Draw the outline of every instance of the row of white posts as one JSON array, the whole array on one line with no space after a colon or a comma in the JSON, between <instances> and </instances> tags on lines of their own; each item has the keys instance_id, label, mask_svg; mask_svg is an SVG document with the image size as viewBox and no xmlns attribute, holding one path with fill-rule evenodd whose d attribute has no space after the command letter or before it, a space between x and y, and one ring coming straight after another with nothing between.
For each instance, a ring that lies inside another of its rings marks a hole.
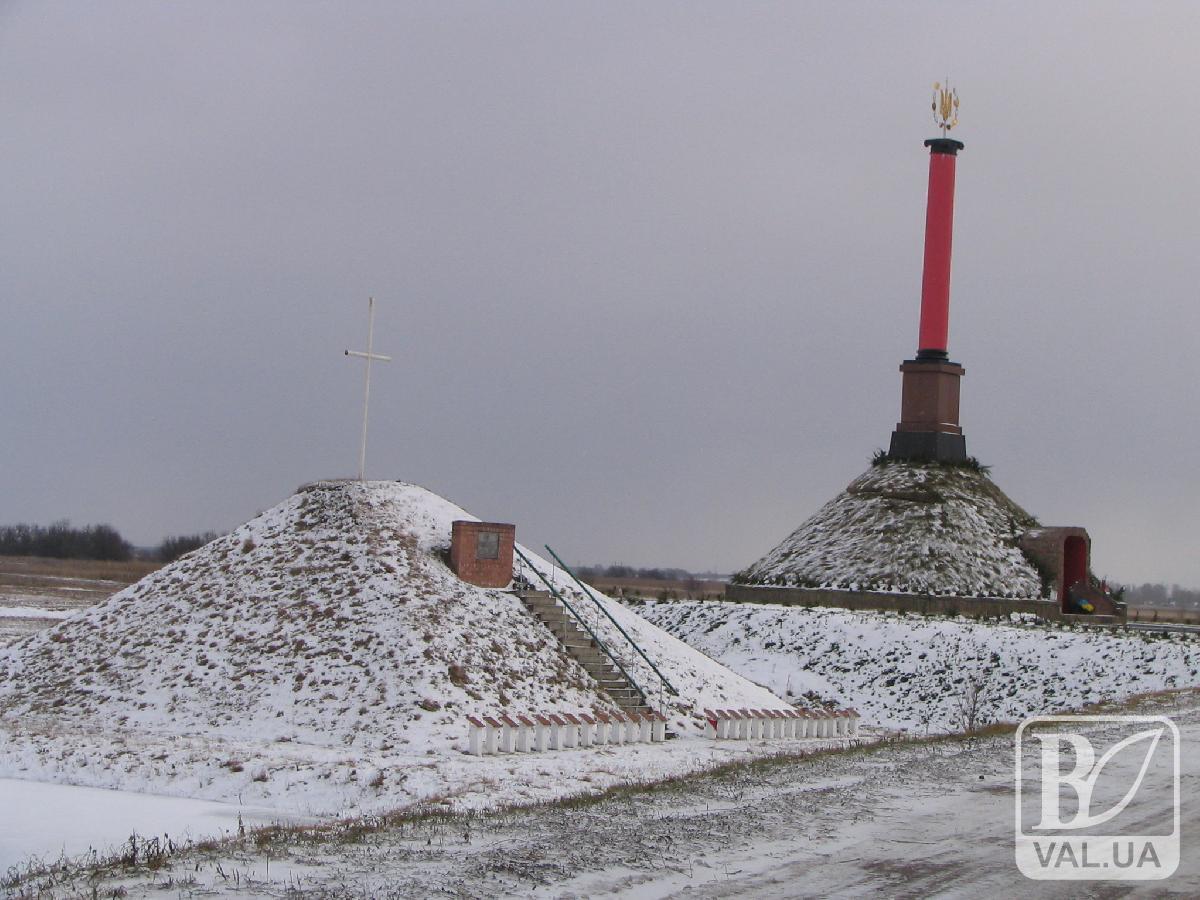
<instances>
[{"instance_id":1,"label":"row of white posts","mask_svg":"<svg viewBox=\"0 0 1200 900\"><path fill-rule=\"evenodd\" d=\"M751 740L755 739L844 738L858 736L860 716L852 709L831 711L813 710L800 710L792 708L783 710L704 710L707 721L706 733L709 738Z\"/></svg>"},{"instance_id":2,"label":"row of white posts","mask_svg":"<svg viewBox=\"0 0 1200 900\"><path fill-rule=\"evenodd\" d=\"M660 742L665 740L666 718L655 712L648 713L574 714L564 713L527 717L523 715L468 716L470 753L477 756L505 753L521 753L618 744Z\"/></svg>"}]
</instances>

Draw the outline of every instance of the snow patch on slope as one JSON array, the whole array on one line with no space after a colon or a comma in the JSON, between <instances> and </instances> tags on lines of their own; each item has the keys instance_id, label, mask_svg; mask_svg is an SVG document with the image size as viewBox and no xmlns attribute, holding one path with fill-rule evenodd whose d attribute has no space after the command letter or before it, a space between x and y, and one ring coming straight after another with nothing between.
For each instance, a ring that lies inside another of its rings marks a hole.
<instances>
[{"instance_id":1,"label":"snow patch on slope","mask_svg":"<svg viewBox=\"0 0 1200 900\"><path fill-rule=\"evenodd\" d=\"M646 602L635 606L640 615L708 653L731 668L793 700L809 694L857 709L868 724L920 732L957 731L963 727L963 701L971 683L982 683L978 722L1015 721L1034 714L1052 712L1159 690L1200 686L1200 640L1197 636L1142 633L1089 628L1077 630L1022 621L999 624L961 618L952 619L819 608L700 601Z\"/></svg>"}]
</instances>

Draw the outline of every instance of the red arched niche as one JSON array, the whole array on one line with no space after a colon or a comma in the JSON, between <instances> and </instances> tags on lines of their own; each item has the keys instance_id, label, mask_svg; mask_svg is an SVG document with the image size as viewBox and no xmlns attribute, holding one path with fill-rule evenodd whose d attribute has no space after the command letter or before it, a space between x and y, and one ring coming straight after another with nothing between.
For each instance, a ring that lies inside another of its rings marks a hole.
<instances>
[{"instance_id":1,"label":"red arched niche","mask_svg":"<svg viewBox=\"0 0 1200 900\"><path fill-rule=\"evenodd\" d=\"M1062 611L1069 611L1068 594L1071 587L1082 580L1086 585L1087 575L1087 545L1085 539L1076 535L1072 535L1065 538L1063 546L1062 582L1060 592L1060 600Z\"/></svg>"}]
</instances>

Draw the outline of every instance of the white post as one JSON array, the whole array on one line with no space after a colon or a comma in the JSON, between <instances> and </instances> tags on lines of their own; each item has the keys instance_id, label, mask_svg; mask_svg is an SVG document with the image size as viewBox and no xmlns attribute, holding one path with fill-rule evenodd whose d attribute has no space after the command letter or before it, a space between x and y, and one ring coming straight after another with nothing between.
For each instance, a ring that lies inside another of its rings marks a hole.
<instances>
[{"instance_id":1,"label":"white post","mask_svg":"<svg viewBox=\"0 0 1200 900\"><path fill-rule=\"evenodd\" d=\"M363 422L362 428L358 480L362 482L365 478L365 456L367 437L371 362L375 360L384 361L391 361L391 357L373 353L373 325L374 313L373 296L369 300L369 321L367 351L363 352L346 350L344 355L357 357L366 359Z\"/></svg>"},{"instance_id":2,"label":"white post","mask_svg":"<svg viewBox=\"0 0 1200 900\"><path fill-rule=\"evenodd\" d=\"M469 730L469 751L472 755L479 756L483 756L483 733L485 726L483 722L471 716L468 716Z\"/></svg>"},{"instance_id":3,"label":"white post","mask_svg":"<svg viewBox=\"0 0 1200 900\"><path fill-rule=\"evenodd\" d=\"M595 718L596 723L595 730L595 738L594 743L601 746L609 744L609 720L608 716L602 713L596 713Z\"/></svg>"},{"instance_id":4,"label":"white post","mask_svg":"<svg viewBox=\"0 0 1200 900\"><path fill-rule=\"evenodd\" d=\"M499 735L502 728L501 724L493 718L485 716L483 720L486 726L485 735L485 746L484 753L490 755L494 755L500 752L498 742Z\"/></svg>"},{"instance_id":5,"label":"white post","mask_svg":"<svg viewBox=\"0 0 1200 900\"><path fill-rule=\"evenodd\" d=\"M517 733L517 744L516 748L518 752L526 753L532 751L531 738L535 723L523 715L518 715L516 718L519 725Z\"/></svg>"},{"instance_id":6,"label":"white post","mask_svg":"<svg viewBox=\"0 0 1200 900\"><path fill-rule=\"evenodd\" d=\"M550 723L550 749L557 751L563 749L563 729L565 722L556 715L552 713L549 717Z\"/></svg>"},{"instance_id":7,"label":"white post","mask_svg":"<svg viewBox=\"0 0 1200 900\"><path fill-rule=\"evenodd\" d=\"M731 737L738 740L746 739L748 735L747 731L748 727L748 720L743 716L742 711L731 709L726 711L731 717L732 721L730 727Z\"/></svg>"},{"instance_id":8,"label":"white post","mask_svg":"<svg viewBox=\"0 0 1200 900\"><path fill-rule=\"evenodd\" d=\"M635 713L627 713L625 717L625 738L627 743L635 743L640 741L641 735L641 730L639 721Z\"/></svg>"},{"instance_id":9,"label":"white post","mask_svg":"<svg viewBox=\"0 0 1200 900\"><path fill-rule=\"evenodd\" d=\"M622 713L619 718L619 722L622 738L622 743L632 743L637 740L631 726L633 721L629 713ZM640 735L640 728L637 733Z\"/></svg>"},{"instance_id":10,"label":"white post","mask_svg":"<svg viewBox=\"0 0 1200 900\"><path fill-rule=\"evenodd\" d=\"M574 715L567 713L563 713L560 717L565 723L563 730L563 748L573 748L577 746L579 741L579 727L581 723Z\"/></svg>"},{"instance_id":11,"label":"white post","mask_svg":"<svg viewBox=\"0 0 1200 900\"><path fill-rule=\"evenodd\" d=\"M666 729L667 719L660 713L652 713L654 720L652 730L652 741L659 742L665 741L666 737Z\"/></svg>"},{"instance_id":12,"label":"white post","mask_svg":"<svg viewBox=\"0 0 1200 900\"><path fill-rule=\"evenodd\" d=\"M624 744L624 727L623 718L620 713L614 713L610 718L610 733L609 742L613 744Z\"/></svg>"},{"instance_id":13,"label":"white post","mask_svg":"<svg viewBox=\"0 0 1200 900\"><path fill-rule=\"evenodd\" d=\"M518 726L516 722L506 715L501 715L499 719L501 723L501 752L508 754L514 752L515 748L515 742Z\"/></svg>"},{"instance_id":14,"label":"white post","mask_svg":"<svg viewBox=\"0 0 1200 900\"><path fill-rule=\"evenodd\" d=\"M779 729L779 718L776 710L764 710L767 717L765 724L765 733L767 738L774 739L780 736Z\"/></svg>"},{"instance_id":15,"label":"white post","mask_svg":"<svg viewBox=\"0 0 1200 900\"><path fill-rule=\"evenodd\" d=\"M755 740L763 739L764 733L764 714L761 710L751 709L749 712L751 716L751 724L750 739Z\"/></svg>"},{"instance_id":16,"label":"white post","mask_svg":"<svg viewBox=\"0 0 1200 900\"><path fill-rule=\"evenodd\" d=\"M535 731L535 743L537 751L544 752L549 749L550 731L551 723L549 719L542 715L535 715L536 728Z\"/></svg>"}]
</instances>

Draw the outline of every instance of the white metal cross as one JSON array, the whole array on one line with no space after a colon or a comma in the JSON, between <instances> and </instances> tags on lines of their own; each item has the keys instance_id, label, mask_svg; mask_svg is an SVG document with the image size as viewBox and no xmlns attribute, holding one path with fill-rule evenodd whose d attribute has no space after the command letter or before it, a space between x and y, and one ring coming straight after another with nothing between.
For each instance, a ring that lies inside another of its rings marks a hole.
<instances>
[{"instance_id":1,"label":"white metal cross","mask_svg":"<svg viewBox=\"0 0 1200 900\"><path fill-rule=\"evenodd\" d=\"M374 302L372 296L369 300L369 320L367 350L363 352L346 350L344 355L362 358L366 359L366 367L363 418L358 477L360 481L364 481L365 459L367 436L369 399L371 364L373 360L386 361L391 361L391 356L373 353L373 336Z\"/></svg>"}]
</instances>

